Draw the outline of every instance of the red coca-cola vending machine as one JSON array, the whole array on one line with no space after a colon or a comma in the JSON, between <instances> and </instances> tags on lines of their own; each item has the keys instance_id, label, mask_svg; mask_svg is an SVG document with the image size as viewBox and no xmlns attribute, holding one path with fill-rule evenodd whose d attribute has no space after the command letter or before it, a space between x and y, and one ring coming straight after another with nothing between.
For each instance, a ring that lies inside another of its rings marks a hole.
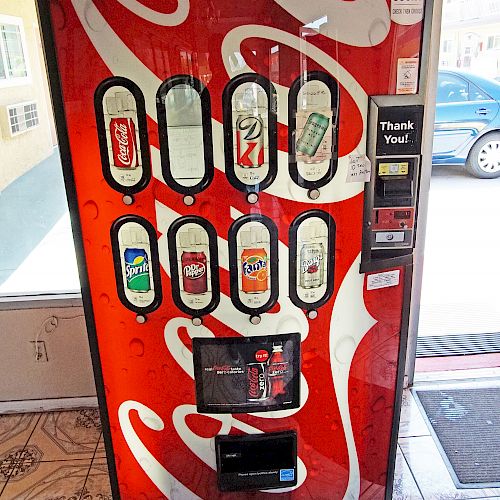
<instances>
[{"instance_id":1,"label":"red coca-cola vending machine","mask_svg":"<svg viewBox=\"0 0 500 500\"><path fill-rule=\"evenodd\" d=\"M256 0L252 2L181 0L38 0L82 285L82 289L114 499L248 498L382 498L391 496L408 322L421 173L431 159L421 155L429 42L433 5L431 0L340 1Z\"/></svg>"}]
</instances>

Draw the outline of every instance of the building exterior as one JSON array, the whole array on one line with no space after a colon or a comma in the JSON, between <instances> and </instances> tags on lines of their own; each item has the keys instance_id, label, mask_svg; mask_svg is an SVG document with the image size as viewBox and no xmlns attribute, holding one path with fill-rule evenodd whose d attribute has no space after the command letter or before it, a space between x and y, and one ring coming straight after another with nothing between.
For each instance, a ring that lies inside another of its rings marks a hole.
<instances>
[{"instance_id":1,"label":"building exterior","mask_svg":"<svg viewBox=\"0 0 500 500\"><path fill-rule=\"evenodd\" d=\"M443 7L442 29L440 55L440 66L448 68L459 68L493 78L500 76L500 0L445 0Z\"/></svg>"},{"instance_id":2,"label":"building exterior","mask_svg":"<svg viewBox=\"0 0 500 500\"><path fill-rule=\"evenodd\" d=\"M46 74L41 49L41 42L35 5L33 0L0 0L0 156L2 163L0 170L0 191L13 181L51 154L56 141L52 115L49 111L50 104Z\"/></svg>"}]
</instances>

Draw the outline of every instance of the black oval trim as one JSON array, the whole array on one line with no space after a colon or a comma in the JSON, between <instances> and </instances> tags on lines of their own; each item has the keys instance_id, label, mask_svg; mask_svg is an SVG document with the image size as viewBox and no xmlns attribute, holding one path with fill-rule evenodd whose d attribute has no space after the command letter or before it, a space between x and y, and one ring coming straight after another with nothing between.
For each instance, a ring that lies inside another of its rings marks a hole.
<instances>
[{"instance_id":1,"label":"black oval trim","mask_svg":"<svg viewBox=\"0 0 500 500\"><path fill-rule=\"evenodd\" d=\"M275 305L278 299L279 292L278 271L279 266L278 253L278 231L276 226L270 218L261 214L249 214L236 219L230 226L228 235L230 274L230 290L231 300L234 306L240 311L247 314L254 315L265 313ZM248 222L260 222L268 229L270 237L270 260L271 264L270 281L270 296L268 301L263 305L258 308L251 308L242 303L239 297L238 262L239 257L237 254L237 235L240 228Z\"/></svg>"},{"instance_id":2,"label":"black oval trim","mask_svg":"<svg viewBox=\"0 0 500 500\"><path fill-rule=\"evenodd\" d=\"M295 80L290 88L288 99L288 139L289 161L289 175L296 184L306 189L317 189L329 183L333 178L337 170L338 164L338 139L339 125L338 121L339 115L339 89L337 81L330 75L321 71L310 71L306 73L305 78L302 75ZM321 178L315 181L310 181L303 178L299 173L296 158L296 125L297 97L300 90L304 84L316 80L320 81L326 84L330 91L331 100L330 101L333 116L332 120L335 120L335 124L332 128L332 156L327 173Z\"/></svg>"},{"instance_id":3,"label":"black oval trim","mask_svg":"<svg viewBox=\"0 0 500 500\"><path fill-rule=\"evenodd\" d=\"M332 216L326 212L317 209L313 209L299 214L294 220L290 226L289 231L289 297L293 304L305 310L315 309L325 304L333 296L334 286L335 254L336 225ZM326 224L328 229L327 262L326 279L327 287L323 297L312 303L305 302L300 299L297 293L297 261L297 232L300 224L312 217L316 217L322 219Z\"/></svg>"},{"instance_id":4,"label":"black oval trim","mask_svg":"<svg viewBox=\"0 0 500 500\"><path fill-rule=\"evenodd\" d=\"M170 225L167 235L173 300L175 304L180 310L189 315L197 317L208 314L215 310L220 301L220 293L219 272L218 255L217 234L215 229L212 224L205 219L197 216L184 216L177 219ZM210 263L212 298L208 305L201 309L193 309L186 305L182 300L180 291L178 267L177 263L178 257L176 242L176 237L177 233L184 225L189 223L194 223L199 225L207 232L209 241Z\"/></svg>"},{"instance_id":5,"label":"black oval trim","mask_svg":"<svg viewBox=\"0 0 500 500\"><path fill-rule=\"evenodd\" d=\"M199 193L206 189L213 179L214 173L211 114L211 101L209 91L200 80L191 75L175 75L165 80L160 86L157 92L156 99L157 114L161 160L162 171L165 181L170 188L177 192L185 195ZM173 87L180 84L190 85L199 95L201 104L204 158L205 173L200 182L192 186L184 186L178 183L171 174L168 139L167 116L165 106L165 100L168 93Z\"/></svg>"},{"instance_id":6,"label":"black oval trim","mask_svg":"<svg viewBox=\"0 0 500 500\"><path fill-rule=\"evenodd\" d=\"M246 73L237 76L230 80L224 89L222 97L225 165L226 175L230 183L237 189L243 192L259 192L269 187L275 179L277 174L277 97L276 90L272 83L264 76L253 73ZM268 150L269 170L267 175L259 184L253 185L248 185L240 181L237 177L234 170L234 152L232 118L232 97L236 89L242 84L249 82L253 82L259 84L266 93L268 101Z\"/></svg>"},{"instance_id":7,"label":"black oval trim","mask_svg":"<svg viewBox=\"0 0 500 500\"><path fill-rule=\"evenodd\" d=\"M147 124L147 119L144 96L137 84L127 78L114 76L102 81L97 88L94 95L94 105L96 118L97 130L103 175L108 184L116 191L126 194L135 194L143 190L149 184L151 177L151 164ZM141 179L134 186L125 186L116 181L112 176L108 153L108 144L105 127L105 121L103 107L103 101L106 91L115 86L120 86L125 88L131 92L135 99L137 111L137 122L141 154L142 166L143 171Z\"/></svg>"},{"instance_id":8,"label":"black oval trim","mask_svg":"<svg viewBox=\"0 0 500 500\"><path fill-rule=\"evenodd\" d=\"M121 217L112 224L110 232L116 282L118 295L120 300L124 306L138 314L144 314L149 313L157 309L160 305L162 301L162 294L160 268L157 239L156 231L150 222L139 216L129 214ZM151 304L145 307L140 307L133 304L128 300L124 291L122 268L121 264L123 257L120 253L118 234L121 227L127 222L135 222L142 226L148 234L149 238L151 257L151 264L152 274L155 296Z\"/></svg>"}]
</instances>

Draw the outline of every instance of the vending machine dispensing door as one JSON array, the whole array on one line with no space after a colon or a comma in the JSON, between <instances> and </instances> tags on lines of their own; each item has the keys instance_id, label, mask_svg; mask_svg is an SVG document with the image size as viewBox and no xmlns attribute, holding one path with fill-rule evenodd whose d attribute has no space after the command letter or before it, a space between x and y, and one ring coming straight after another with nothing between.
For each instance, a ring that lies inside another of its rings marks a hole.
<instances>
[{"instance_id":1,"label":"vending machine dispensing door","mask_svg":"<svg viewBox=\"0 0 500 500\"><path fill-rule=\"evenodd\" d=\"M391 498L404 359L421 171L428 164L421 151L427 59L424 42L429 33L433 2L408 2L299 2L292 0L230 2L103 0L38 0L76 247L113 497L126 499L325 498Z\"/></svg>"}]
</instances>

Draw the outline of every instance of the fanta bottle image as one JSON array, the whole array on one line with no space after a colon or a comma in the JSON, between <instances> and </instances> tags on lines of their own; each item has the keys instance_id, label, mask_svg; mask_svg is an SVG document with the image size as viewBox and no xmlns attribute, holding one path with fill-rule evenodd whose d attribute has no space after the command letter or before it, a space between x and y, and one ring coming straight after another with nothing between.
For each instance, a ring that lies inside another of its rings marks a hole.
<instances>
[{"instance_id":1,"label":"fanta bottle image","mask_svg":"<svg viewBox=\"0 0 500 500\"><path fill-rule=\"evenodd\" d=\"M262 245L262 230L253 227L251 231L246 231L241 233L240 238L241 243L244 248L241 255L241 284L243 292L252 294L263 293L268 290L268 276L269 266L267 253L265 249Z\"/></svg>"}]
</instances>

